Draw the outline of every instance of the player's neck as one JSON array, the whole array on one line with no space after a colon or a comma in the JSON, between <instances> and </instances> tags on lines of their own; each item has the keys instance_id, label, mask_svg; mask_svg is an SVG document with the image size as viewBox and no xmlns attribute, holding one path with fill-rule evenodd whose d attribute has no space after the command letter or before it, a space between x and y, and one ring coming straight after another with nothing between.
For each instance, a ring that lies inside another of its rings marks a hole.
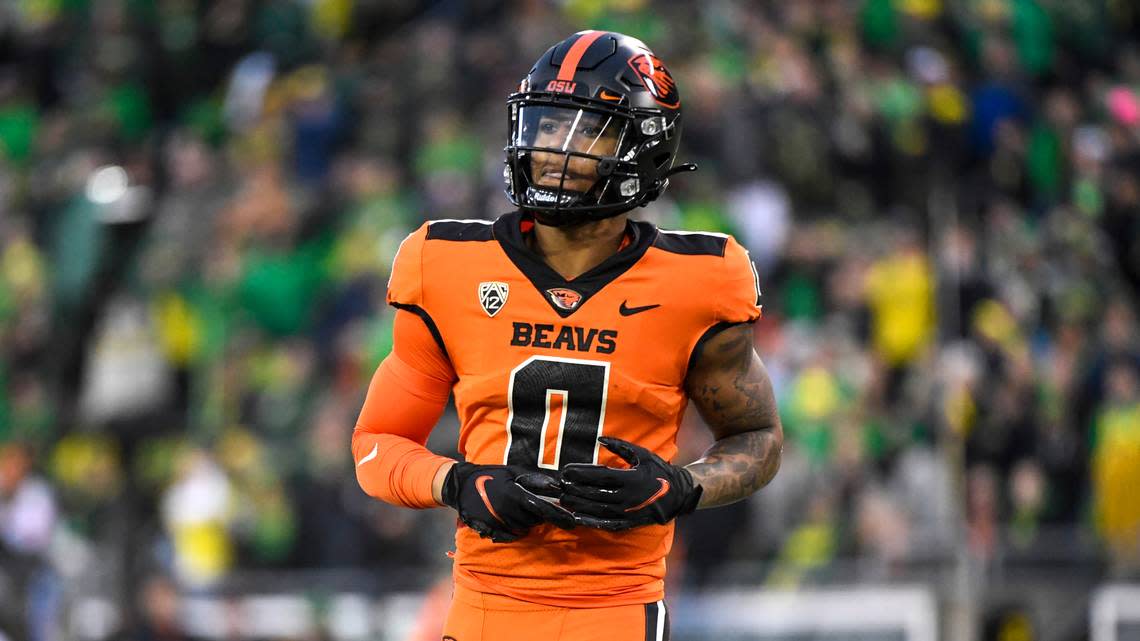
<instances>
[{"instance_id":1,"label":"player's neck","mask_svg":"<svg viewBox=\"0 0 1140 641\"><path fill-rule=\"evenodd\" d=\"M530 245L550 266L567 280L573 279L598 265L618 251L623 241L627 224L627 216L623 214L615 217L568 227L552 227L536 223Z\"/></svg>"}]
</instances>

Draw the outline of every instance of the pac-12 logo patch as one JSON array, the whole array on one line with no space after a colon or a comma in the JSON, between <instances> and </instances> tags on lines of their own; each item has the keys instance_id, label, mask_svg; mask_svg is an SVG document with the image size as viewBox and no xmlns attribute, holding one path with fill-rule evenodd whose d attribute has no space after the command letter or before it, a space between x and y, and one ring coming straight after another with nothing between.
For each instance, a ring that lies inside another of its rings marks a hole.
<instances>
[{"instance_id":1,"label":"pac-12 logo patch","mask_svg":"<svg viewBox=\"0 0 1140 641\"><path fill-rule=\"evenodd\" d=\"M628 64L638 77L649 92L659 104L672 109L679 107L680 103L680 98L676 83L671 74L660 60L655 56L645 51L630 58Z\"/></svg>"},{"instance_id":2,"label":"pac-12 logo patch","mask_svg":"<svg viewBox=\"0 0 1140 641\"><path fill-rule=\"evenodd\" d=\"M509 286L507 283L494 281L480 283L478 292L481 306L489 316L493 317L500 311L507 301L509 290Z\"/></svg>"},{"instance_id":3,"label":"pac-12 logo patch","mask_svg":"<svg viewBox=\"0 0 1140 641\"><path fill-rule=\"evenodd\" d=\"M567 288L553 288L546 291L551 301L558 307L565 310L573 310L580 304L582 296L577 292Z\"/></svg>"}]
</instances>

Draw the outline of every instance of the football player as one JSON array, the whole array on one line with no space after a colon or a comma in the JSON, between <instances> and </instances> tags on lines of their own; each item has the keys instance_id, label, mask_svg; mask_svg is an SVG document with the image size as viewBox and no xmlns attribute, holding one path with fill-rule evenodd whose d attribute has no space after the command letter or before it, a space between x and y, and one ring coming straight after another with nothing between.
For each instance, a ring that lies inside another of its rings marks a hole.
<instances>
[{"instance_id":1,"label":"football player","mask_svg":"<svg viewBox=\"0 0 1140 641\"><path fill-rule=\"evenodd\" d=\"M546 50L507 102L509 134L504 175L507 194L518 209L493 221L431 221L409 236L398 251L389 284L388 302L395 307L394 348L373 377L352 441L358 481L370 496L410 508L449 506L458 512L453 597L443 637L463 641L664 639L669 635L662 580L677 516L743 499L770 481L779 466L782 432L768 375L753 346L752 324L760 315L758 278L745 249L724 234L671 232L628 219L628 212L659 197L674 173L694 167L674 164L681 131L681 99L673 76L642 42L618 33L584 30ZM674 464L677 430L688 402L694 402L716 440L700 460L684 466ZM458 462L432 453L423 446L447 401L453 393L461 425Z\"/></svg>"}]
</instances>

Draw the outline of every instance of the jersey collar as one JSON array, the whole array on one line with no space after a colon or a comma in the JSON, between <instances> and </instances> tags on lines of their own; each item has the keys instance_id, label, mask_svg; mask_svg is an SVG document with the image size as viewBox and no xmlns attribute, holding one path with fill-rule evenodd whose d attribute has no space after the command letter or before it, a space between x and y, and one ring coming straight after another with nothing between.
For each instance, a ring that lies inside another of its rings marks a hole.
<instances>
[{"instance_id":1,"label":"jersey collar","mask_svg":"<svg viewBox=\"0 0 1140 641\"><path fill-rule=\"evenodd\" d=\"M533 222L517 211L501 215L493 224L492 233L510 260L530 281L556 313L565 318L582 308L591 297L628 270L641 258L652 244L657 234L657 228L649 223L637 221L627 221L626 234L621 247L617 252L598 265L572 280L567 280L547 264L527 244L525 234L533 230ZM549 290L570 289L581 297L570 310L556 303ZM529 222L528 230L523 232Z\"/></svg>"}]
</instances>

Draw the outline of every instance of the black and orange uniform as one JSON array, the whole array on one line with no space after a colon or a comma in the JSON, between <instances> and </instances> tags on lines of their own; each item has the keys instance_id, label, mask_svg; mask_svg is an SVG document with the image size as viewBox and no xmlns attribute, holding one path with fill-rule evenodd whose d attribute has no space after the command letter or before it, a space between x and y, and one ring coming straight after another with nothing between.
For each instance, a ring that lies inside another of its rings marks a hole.
<instances>
[{"instance_id":1,"label":"black and orange uniform","mask_svg":"<svg viewBox=\"0 0 1140 641\"><path fill-rule=\"evenodd\" d=\"M677 431L686 407L685 380L703 341L729 326L755 321L760 315L756 274L744 249L726 235L661 231L646 223L628 222L622 247L598 266L568 281L529 248L534 221L554 229L618 216L655 200L668 188L670 176L697 168L689 163L674 165L682 131L680 91L662 61L641 41L618 32L580 31L546 50L508 98L504 177L506 195L518 210L495 221L434 221L407 237L394 262L387 301L397 308L393 350L375 373L352 440L358 480L367 494L398 505L420 508L436 506L432 480L443 480L443 500L458 511L453 598L442 638L457 641L635 641L668 638L668 619L662 599L666 557L673 538L673 523L614 531L585 527L585 509L576 517L583 525L566 531L575 518L528 493L521 480L544 485L531 471L556 473L572 463L627 467L623 459L600 445L599 437L608 436L648 450L667 461L675 457ZM450 394L454 397L461 425L458 448L467 463L458 467L423 447ZM579 464L566 472L566 480L583 470ZM496 514L493 493L506 509ZM494 518L508 531L488 524Z\"/></svg>"},{"instance_id":2,"label":"black and orange uniform","mask_svg":"<svg viewBox=\"0 0 1140 641\"><path fill-rule=\"evenodd\" d=\"M625 466L620 459L598 446L597 436L610 435L641 445L670 461L675 455L677 431L686 407L685 376L701 342L727 326L755 321L761 314L756 274L745 250L728 235L662 231L645 222L628 222L624 247L597 267L572 280L565 280L528 247L525 237L532 222L515 212L492 223L479 221L435 221L424 225L404 241L394 263L388 294L389 304L419 317L424 327L408 336L422 344L412 348L397 331L396 354L421 354L402 360L426 363L436 380L449 376L461 426L458 449L467 461L482 464L515 464L551 471L573 462ZM493 543L461 525L457 531L454 576L458 590L497 595L548 606L593 608L652 603L662 600L665 560L673 539L673 524L610 532L581 527L568 531L542 524L510 544ZM391 417L386 409L365 404L354 445L357 461L377 454L367 433L387 431ZM363 487L391 483L401 464L388 465L380 480L369 478L369 461L357 466ZM423 444L427 434L405 436ZM417 501L397 501L420 508Z\"/></svg>"}]
</instances>

